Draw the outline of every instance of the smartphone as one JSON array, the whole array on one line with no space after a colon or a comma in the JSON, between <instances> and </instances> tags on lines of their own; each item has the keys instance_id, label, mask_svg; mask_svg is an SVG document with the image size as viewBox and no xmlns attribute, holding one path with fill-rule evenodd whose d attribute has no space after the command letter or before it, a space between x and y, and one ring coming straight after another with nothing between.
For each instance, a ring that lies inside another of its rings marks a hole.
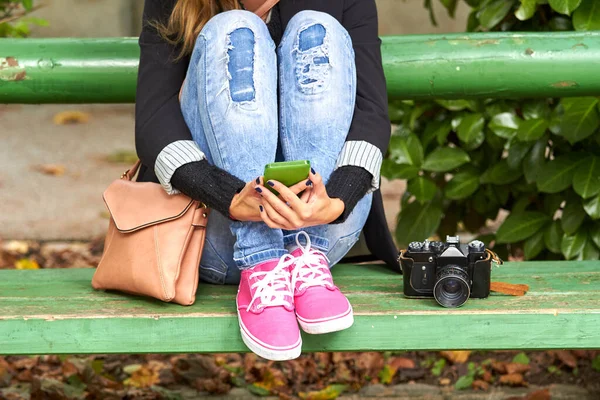
<instances>
[{"instance_id":1,"label":"smartphone","mask_svg":"<svg viewBox=\"0 0 600 400\"><path fill-rule=\"evenodd\" d=\"M288 187L292 186L304 180L308 179L310 170L310 162L307 160L299 160L297 161L291 161L271 163L265 166L264 177L264 186L271 190L274 194L279 195L279 193L272 188L266 182L270 180L275 180Z\"/></svg>"}]
</instances>

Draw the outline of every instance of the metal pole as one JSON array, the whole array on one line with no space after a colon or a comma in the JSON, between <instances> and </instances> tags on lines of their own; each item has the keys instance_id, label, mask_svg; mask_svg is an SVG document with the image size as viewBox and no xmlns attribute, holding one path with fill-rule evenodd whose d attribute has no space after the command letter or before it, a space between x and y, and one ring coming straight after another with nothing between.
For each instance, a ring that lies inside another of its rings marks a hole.
<instances>
[{"instance_id":1,"label":"metal pole","mask_svg":"<svg viewBox=\"0 0 600 400\"><path fill-rule=\"evenodd\" d=\"M415 99L444 98L448 99L593 96L600 95L600 32L567 33L494 33L392 36L382 38L383 61L390 98ZM129 103L134 101L139 51L136 38L67 39L0 39L0 103Z\"/></svg>"}]
</instances>

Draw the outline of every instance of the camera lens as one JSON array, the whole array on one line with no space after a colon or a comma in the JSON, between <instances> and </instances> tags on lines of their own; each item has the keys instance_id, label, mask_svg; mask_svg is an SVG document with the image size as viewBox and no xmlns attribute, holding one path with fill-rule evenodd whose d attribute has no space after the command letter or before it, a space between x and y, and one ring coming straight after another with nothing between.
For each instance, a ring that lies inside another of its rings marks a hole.
<instances>
[{"instance_id":1,"label":"camera lens","mask_svg":"<svg viewBox=\"0 0 600 400\"><path fill-rule=\"evenodd\" d=\"M436 282L434 288L434 297L441 306L449 308L454 308L462 306L468 299L470 295L470 287L468 274L462 269L460 267L453 265L442 268L438 273Z\"/></svg>"}]
</instances>

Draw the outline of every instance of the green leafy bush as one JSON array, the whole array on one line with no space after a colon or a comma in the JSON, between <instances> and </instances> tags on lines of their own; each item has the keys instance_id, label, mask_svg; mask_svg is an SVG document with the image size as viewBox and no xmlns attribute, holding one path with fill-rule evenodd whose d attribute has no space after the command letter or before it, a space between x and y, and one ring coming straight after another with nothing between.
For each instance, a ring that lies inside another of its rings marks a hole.
<instances>
[{"instance_id":1,"label":"green leafy bush","mask_svg":"<svg viewBox=\"0 0 600 400\"><path fill-rule=\"evenodd\" d=\"M35 9L33 0L0 0L0 37L25 37L29 35L31 25L45 26L48 24L45 20L37 18L25 17L27 15Z\"/></svg>"},{"instance_id":2,"label":"green leafy bush","mask_svg":"<svg viewBox=\"0 0 600 400\"><path fill-rule=\"evenodd\" d=\"M522 255L527 259L597 259L600 253L600 109L598 97L535 100L527 99L503 100L441 100L424 102L396 101L390 103L390 114L393 123L397 124L383 168L383 175L390 179L404 179L408 180L396 231L396 239L400 245L435 235L443 238L458 231L468 231L491 243L501 256ZM465 0L472 8L468 23L468 31L539 31L600 29L600 1L590 0ZM458 0L440 0L452 16ZM490 222L498 219L500 213L505 219L494 234ZM426 0L424 5L430 9L439 4Z\"/></svg>"}]
</instances>

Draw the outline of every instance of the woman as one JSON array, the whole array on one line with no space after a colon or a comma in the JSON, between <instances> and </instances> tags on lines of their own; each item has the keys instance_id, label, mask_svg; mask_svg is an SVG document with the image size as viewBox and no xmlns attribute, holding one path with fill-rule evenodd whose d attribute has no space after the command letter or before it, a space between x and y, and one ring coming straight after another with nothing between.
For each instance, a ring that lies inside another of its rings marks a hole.
<instances>
[{"instance_id":1,"label":"woman","mask_svg":"<svg viewBox=\"0 0 600 400\"><path fill-rule=\"evenodd\" d=\"M214 210L210 217L200 273L203 280L214 283L239 284L237 304L241 336L248 347L258 355L275 361L296 358L301 352L301 338L298 324L308 333L326 333L348 328L353 322L352 305L333 283L329 268L347 254L365 226L366 240L375 255L397 269L396 251L386 226L378 188L380 165L390 137L385 81L382 69L375 0L281 0L241 0L145 0L144 28L140 38L141 54L136 103L136 147L143 164L139 180L160 182L169 194L181 192L204 203ZM288 188L275 181L264 182L261 175L267 163L286 160L310 160L312 169L308 180ZM266 189L268 184L280 193L279 198Z\"/></svg>"}]
</instances>

